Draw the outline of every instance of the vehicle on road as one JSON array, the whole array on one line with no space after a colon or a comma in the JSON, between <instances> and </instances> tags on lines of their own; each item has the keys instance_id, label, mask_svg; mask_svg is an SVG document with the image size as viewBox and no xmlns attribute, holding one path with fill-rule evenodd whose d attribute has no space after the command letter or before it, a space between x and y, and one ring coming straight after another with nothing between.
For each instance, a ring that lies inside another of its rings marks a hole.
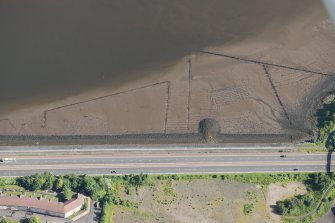
<instances>
[{"instance_id":1,"label":"vehicle on road","mask_svg":"<svg viewBox=\"0 0 335 223\"><path fill-rule=\"evenodd\" d=\"M335 207L331 207L331 210L334 216L335 216Z\"/></svg>"},{"instance_id":2,"label":"vehicle on road","mask_svg":"<svg viewBox=\"0 0 335 223\"><path fill-rule=\"evenodd\" d=\"M281 158L285 158L287 156L285 155L280 155Z\"/></svg>"},{"instance_id":3,"label":"vehicle on road","mask_svg":"<svg viewBox=\"0 0 335 223\"><path fill-rule=\"evenodd\" d=\"M298 171L298 168L294 168L293 171Z\"/></svg>"},{"instance_id":4,"label":"vehicle on road","mask_svg":"<svg viewBox=\"0 0 335 223\"><path fill-rule=\"evenodd\" d=\"M6 157L4 158L0 158L0 162L15 162L16 160L16 158L14 157Z\"/></svg>"},{"instance_id":5,"label":"vehicle on road","mask_svg":"<svg viewBox=\"0 0 335 223\"><path fill-rule=\"evenodd\" d=\"M112 170L111 173L116 173L116 171L114 170Z\"/></svg>"}]
</instances>

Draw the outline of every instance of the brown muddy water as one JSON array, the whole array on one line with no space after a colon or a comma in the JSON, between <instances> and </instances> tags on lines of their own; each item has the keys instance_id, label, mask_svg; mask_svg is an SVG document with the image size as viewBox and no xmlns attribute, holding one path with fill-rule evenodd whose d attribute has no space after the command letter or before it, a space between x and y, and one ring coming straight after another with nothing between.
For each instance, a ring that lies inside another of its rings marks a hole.
<instances>
[{"instance_id":1,"label":"brown muddy water","mask_svg":"<svg viewBox=\"0 0 335 223\"><path fill-rule=\"evenodd\" d=\"M5 113L20 107L49 102L55 100L106 84L113 88L130 81L141 77L134 72L148 65L156 67L165 62L175 60L192 52L209 46L227 44L243 40L261 32L266 25L274 22L279 26L287 26L291 19L314 8L322 8L321 1L313 0L212 0L118 0L97 0L93 1L83 0L38 0L23 1L15 0L0 0L0 111Z\"/></svg>"}]
</instances>

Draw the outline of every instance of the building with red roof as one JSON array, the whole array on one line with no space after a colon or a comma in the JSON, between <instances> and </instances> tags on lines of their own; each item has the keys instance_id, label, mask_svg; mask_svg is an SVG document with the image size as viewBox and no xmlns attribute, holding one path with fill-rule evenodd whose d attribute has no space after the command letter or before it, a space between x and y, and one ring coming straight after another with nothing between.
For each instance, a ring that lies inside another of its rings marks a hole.
<instances>
[{"instance_id":1,"label":"building with red roof","mask_svg":"<svg viewBox=\"0 0 335 223\"><path fill-rule=\"evenodd\" d=\"M71 199L65 202L59 202L42 198L38 199L38 198L27 197L23 196L9 196L2 194L0 196L0 209L9 209L27 211L53 216L66 218L81 210L85 202L85 196L81 194L77 194Z\"/></svg>"}]
</instances>

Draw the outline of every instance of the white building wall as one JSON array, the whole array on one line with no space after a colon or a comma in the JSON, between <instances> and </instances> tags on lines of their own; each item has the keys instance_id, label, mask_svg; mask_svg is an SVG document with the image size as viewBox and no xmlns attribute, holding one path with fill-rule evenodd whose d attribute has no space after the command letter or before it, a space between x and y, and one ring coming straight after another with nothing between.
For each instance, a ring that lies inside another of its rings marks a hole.
<instances>
[{"instance_id":1,"label":"white building wall","mask_svg":"<svg viewBox=\"0 0 335 223\"><path fill-rule=\"evenodd\" d=\"M24 206L1 206L1 209L7 209L9 208L21 211L26 211L26 212L28 211L36 213L48 215L53 216L60 217L64 218L66 216L63 213L48 211L42 209L34 208L28 208Z\"/></svg>"},{"instance_id":2,"label":"white building wall","mask_svg":"<svg viewBox=\"0 0 335 223\"><path fill-rule=\"evenodd\" d=\"M81 210L82 206L82 205L66 213L65 214L65 218L66 218L77 212Z\"/></svg>"}]
</instances>

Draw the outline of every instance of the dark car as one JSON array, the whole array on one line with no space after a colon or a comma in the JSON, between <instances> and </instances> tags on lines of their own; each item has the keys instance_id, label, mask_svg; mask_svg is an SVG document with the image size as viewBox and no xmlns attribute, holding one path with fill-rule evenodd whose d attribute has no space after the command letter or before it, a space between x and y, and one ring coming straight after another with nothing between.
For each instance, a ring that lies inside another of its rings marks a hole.
<instances>
[{"instance_id":1,"label":"dark car","mask_svg":"<svg viewBox=\"0 0 335 223\"><path fill-rule=\"evenodd\" d=\"M112 170L111 173L116 173L116 171L114 170Z\"/></svg>"},{"instance_id":2,"label":"dark car","mask_svg":"<svg viewBox=\"0 0 335 223\"><path fill-rule=\"evenodd\" d=\"M293 171L298 171L298 168L294 168Z\"/></svg>"},{"instance_id":3,"label":"dark car","mask_svg":"<svg viewBox=\"0 0 335 223\"><path fill-rule=\"evenodd\" d=\"M335 215L335 207L331 207L331 212L332 210L333 215Z\"/></svg>"},{"instance_id":4,"label":"dark car","mask_svg":"<svg viewBox=\"0 0 335 223\"><path fill-rule=\"evenodd\" d=\"M287 156L285 155L280 155L281 158L285 158Z\"/></svg>"}]
</instances>

